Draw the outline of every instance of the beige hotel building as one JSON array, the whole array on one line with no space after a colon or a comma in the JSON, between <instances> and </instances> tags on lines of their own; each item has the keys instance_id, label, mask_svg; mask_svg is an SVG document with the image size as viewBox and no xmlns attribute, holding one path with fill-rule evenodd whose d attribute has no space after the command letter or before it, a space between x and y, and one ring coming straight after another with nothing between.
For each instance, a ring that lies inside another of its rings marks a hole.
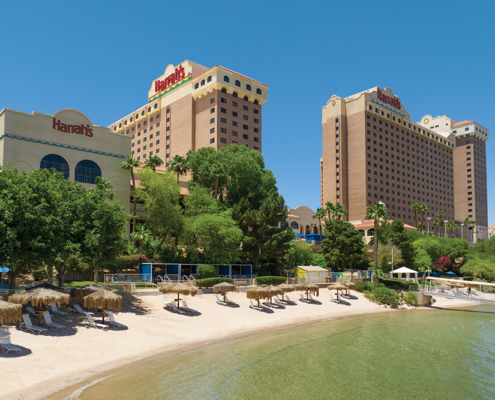
<instances>
[{"instance_id":1,"label":"beige hotel building","mask_svg":"<svg viewBox=\"0 0 495 400\"><path fill-rule=\"evenodd\" d=\"M113 132L132 137L131 154L143 163L150 156L157 155L168 165L170 159L177 155L185 156L188 151L210 146L219 149L233 143L247 146L252 149L262 152L262 106L267 100L268 86L248 77L218 65L211 68L186 60L177 66L169 65L165 70L164 74L153 80L148 91L147 104L121 118L109 127Z\"/></svg>"},{"instance_id":2,"label":"beige hotel building","mask_svg":"<svg viewBox=\"0 0 495 400\"><path fill-rule=\"evenodd\" d=\"M386 204L391 219L402 219L405 223L414 226L414 213L410 206L414 203L426 204L429 208L424 221L432 229L431 222L442 209L445 213L444 220L460 223L466 218L478 221L477 238L484 239L488 236L487 217L485 144L489 131L472 121L456 122L444 116L435 118L427 115L418 123L412 122L410 116L400 98L396 97L390 88L374 88L343 98L333 95L322 110L323 153L320 162L322 206L328 201L343 204L349 211L348 221L364 220L367 207L380 200ZM467 240L473 240L471 232Z\"/></svg>"}]
</instances>

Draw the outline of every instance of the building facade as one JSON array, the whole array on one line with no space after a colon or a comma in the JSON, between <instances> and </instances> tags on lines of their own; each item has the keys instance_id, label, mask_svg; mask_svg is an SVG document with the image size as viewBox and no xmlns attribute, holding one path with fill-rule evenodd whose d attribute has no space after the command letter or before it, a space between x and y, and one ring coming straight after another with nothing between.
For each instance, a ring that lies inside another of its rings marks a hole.
<instances>
[{"instance_id":1,"label":"building facade","mask_svg":"<svg viewBox=\"0 0 495 400\"><path fill-rule=\"evenodd\" d=\"M262 106L267 100L268 86L243 75L217 65L211 69L187 60L177 66L168 65L163 75L152 81L148 94L148 103L115 122L109 127L112 132L132 137L132 155L143 163L150 156L158 155L167 164L176 155L185 156L189 150L194 150L208 146L218 149L233 143L246 146L262 152Z\"/></svg>"},{"instance_id":2,"label":"building facade","mask_svg":"<svg viewBox=\"0 0 495 400\"><path fill-rule=\"evenodd\" d=\"M11 167L28 172L41 168L53 168L72 181L76 181L87 188L94 188L97 176L102 176L112 183L113 188L126 212L130 212L130 171L121 170L122 162L131 149L131 139L111 132L108 128L94 125L84 113L74 109L63 109L52 115L37 112L27 113L3 108L0 112L0 165L5 166L9 163Z\"/></svg>"},{"instance_id":3,"label":"building facade","mask_svg":"<svg viewBox=\"0 0 495 400\"><path fill-rule=\"evenodd\" d=\"M470 215L477 220L481 239L487 225L486 194L486 171L484 142L488 137L488 130L468 120L458 123L445 121L425 116L420 123L412 122L410 116L400 98L394 95L390 88L383 89L375 87L345 98L333 95L322 110L323 153L320 162L321 186L321 205L329 201L343 204L349 211L348 221L364 220L366 208L380 201L386 204L391 219L400 219L413 227L415 223L415 215L410 206L415 203L426 204L429 209L425 216L425 225L432 223L440 210L444 212L443 220L460 222ZM477 158L476 163L471 159L475 154Z\"/></svg>"}]
</instances>

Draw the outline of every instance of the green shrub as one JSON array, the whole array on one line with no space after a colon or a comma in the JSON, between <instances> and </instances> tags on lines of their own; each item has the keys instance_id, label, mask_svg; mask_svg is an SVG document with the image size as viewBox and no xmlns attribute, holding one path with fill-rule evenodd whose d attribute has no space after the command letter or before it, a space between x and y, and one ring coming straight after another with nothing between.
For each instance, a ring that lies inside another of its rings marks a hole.
<instances>
[{"instance_id":1,"label":"green shrub","mask_svg":"<svg viewBox=\"0 0 495 400\"><path fill-rule=\"evenodd\" d=\"M389 305L394 308L398 307L399 301L399 295L386 287L379 287L371 291L366 291L365 296L371 301L381 304Z\"/></svg>"},{"instance_id":2,"label":"green shrub","mask_svg":"<svg viewBox=\"0 0 495 400\"><path fill-rule=\"evenodd\" d=\"M380 277L379 282L385 286L396 290L400 290L409 291L409 286L416 285L419 283L415 282L411 282L399 279L391 278L381 278Z\"/></svg>"},{"instance_id":3,"label":"green shrub","mask_svg":"<svg viewBox=\"0 0 495 400\"><path fill-rule=\"evenodd\" d=\"M474 277L472 276L464 276L463 279L465 281L473 281L474 279Z\"/></svg>"},{"instance_id":4,"label":"green shrub","mask_svg":"<svg viewBox=\"0 0 495 400\"><path fill-rule=\"evenodd\" d=\"M410 305L417 306L418 302L418 298L415 292L409 292L404 296L404 300L407 305Z\"/></svg>"},{"instance_id":5,"label":"green shrub","mask_svg":"<svg viewBox=\"0 0 495 400\"><path fill-rule=\"evenodd\" d=\"M46 270L34 270L32 273L33 277L35 281L40 281L47 278L47 274Z\"/></svg>"},{"instance_id":6,"label":"green shrub","mask_svg":"<svg viewBox=\"0 0 495 400\"><path fill-rule=\"evenodd\" d=\"M214 278L209 278L199 279L195 281L195 285L202 288L209 288L219 283L225 282L232 283L233 281L232 279L228 278L212 277Z\"/></svg>"},{"instance_id":7,"label":"green shrub","mask_svg":"<svg viewBox=\"0 0 495 400\"><path fill-rule=\"evenodd\" d=\"M359 292L369 291L373 291L376 287L376 286L374 282L366 281L363 282L357 282L356 285L356 290Z\"/></svg>"},{"instance_id":8,"label":"green shrub","mask_svg":"<svg viewBox=\"0 0 495 400\"><path fill-rule=\"evenodd\" d=\"M213 265L199 265L197 268L197 274L199 278L199 279L212 278L218 277L218 267Z\"/></svg>"},{"instance_id":9,"label":"green shrub","mask_svg":"<svg viewBox=\"0 0 495 400\"><path fill-rule=\"evenodd\" d=\"M268 276L264 276L260 277L256 277L256 284L259 285L265 285L263 284L272 285L276 285L280 284L285 283L287 278L286 277Z\"/></svg>"}]
</instances>

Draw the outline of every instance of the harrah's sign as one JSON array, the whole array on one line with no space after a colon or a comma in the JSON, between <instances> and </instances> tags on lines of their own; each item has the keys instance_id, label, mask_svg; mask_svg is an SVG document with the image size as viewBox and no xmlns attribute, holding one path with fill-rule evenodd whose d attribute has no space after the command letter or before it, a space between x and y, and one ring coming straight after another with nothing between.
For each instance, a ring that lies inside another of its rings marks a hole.
<instances>
[{"instance_id":1,"label":"harrah's sign","mask_svg":"<svg viewBox=\"0 0 495 400\"><path fill-rule=\"evenodd\" d=\"M179 67L174 70L176 71L165 78L165 79L161 80L157 80L153 83L155 83L155 92L158 93L166 89L177 82L184 78L185 78L185 71L182 65L179 66Z\"/></svg>"},{"instance_id":2,"label":"harrah's sign","mask_svg":"<svg viewBox=\"0 0 495 400\"><path fill-rule=\"evenodd\" d=\"M93 137L93 133L91 127L90 129L90 125L84 126L83 124L79 125L71 125L65 124L60 121L53 118L53 129L55 129L62 132L73 133L87 136L88 137Z\"/></svg>"},{"instance_id":3,"label":"harrah's sign","mask_svg":"<svg viewBox=\"0 0 495 400\"><path fill-rule=\"evenodd\" d=\"M392 97L384 95L381 89L377 89L377 98L382 102L400 110L401 109L401 105L400 101L396 96Z\"/></svg>"}]
</instances>

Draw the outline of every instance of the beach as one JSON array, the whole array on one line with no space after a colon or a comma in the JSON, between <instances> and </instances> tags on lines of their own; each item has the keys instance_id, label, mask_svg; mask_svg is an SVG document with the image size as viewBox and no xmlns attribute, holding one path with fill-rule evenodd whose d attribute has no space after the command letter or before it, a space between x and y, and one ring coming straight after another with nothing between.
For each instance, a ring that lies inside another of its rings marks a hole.
<instances>
[{"instance_id":1,"label":"beach","mask_svg":"<svg viewBox=\"0 0 495 400\"><path fill-rule=\"evenodd\" d=\"M53 321L66 325L65 329L40 335L24 332L15 327L10 328L12 343L24 349L21 355L1 356L2 382L1 399L36 399L45 398L68 387L85 381L113 369L120 368L143 359L171 354L232 337L262 332L270 329L313 322L330 318L339 318L352 315L382 312L412 312L407 310L391 310L370 302L361 293L353 292L356 298L344 305L331 303L328 289L321 289L316 304L307 304L294 299L300 298L300 291L288 294L296 305L288 305L281 309L268 309L267 313L250 309L246 293L232 293L227 295L233 306L218 305L213 294L206 294L185 298L189 307L197 312L189 315L180 315L165 309L161 295L136 297L129 294L124 295L122 311L115 314L118 322L124 324L126 328L103 331L87 327L82 316L73 314L71 305L62 309L71 313L65 317L55 317ZM474 303L437 297L434 307L424 309L433 312L437 309L470 306ZM95 318L100 321L99 314Z\"/></svg>"}]
</instances>

